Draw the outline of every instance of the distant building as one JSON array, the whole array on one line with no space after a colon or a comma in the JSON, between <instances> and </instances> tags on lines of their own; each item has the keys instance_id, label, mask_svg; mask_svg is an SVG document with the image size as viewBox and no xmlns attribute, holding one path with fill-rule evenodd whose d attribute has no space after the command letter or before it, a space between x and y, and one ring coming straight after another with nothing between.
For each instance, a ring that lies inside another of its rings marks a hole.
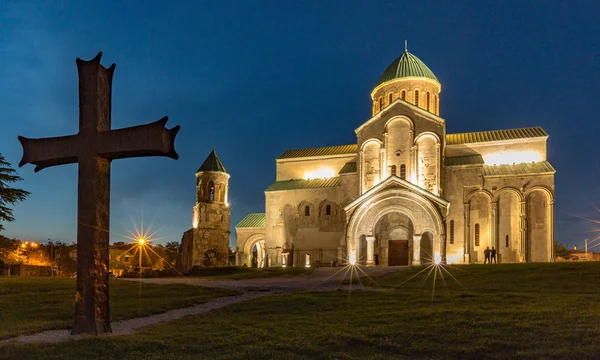
<instances>
[{"instance_id":1,"label":"distant building","mask_svg":"<svg viewBox=\"0 0 600 360\"><path fill-rule=\"evenodd\" d=\"M186 272L195 267L226 266L229 261L230 211L228 200L228 183L230 176L214 149L196 172L196 202L192 214L192 228L184 233L180 247L177 263L179 271Z\"/></svg>"},{"instance_id":2,"label":"distant building","mask_svg":"<svg viewBox=\"0 0 600 360\"><path fill-rule=\"evenodd\" d=\"M406 51L385 70L371 93L372 117L355 129L356 144L287 150L276 159L276 181L265 190L265 213L250 214L237 225L237 264L257 267L270 266L309 266L334 262L341 264L355 259L359 264L374 265L376 256L381 266L426 264L437 260L452 263L483 263L485 247L497 248L498 263L545 262L554 260L554 167L546 160L547 133L539 127L447 134L445 118L440 117L441 83L429 68L413 54ZM195 223L216 225L214 219L203 223L209 214L202 214ZM227 208L221 206L211 212L218 220L217 210L229 216ZM200 257L193 264L203 263Z\"/></svg>"}]
</instances>

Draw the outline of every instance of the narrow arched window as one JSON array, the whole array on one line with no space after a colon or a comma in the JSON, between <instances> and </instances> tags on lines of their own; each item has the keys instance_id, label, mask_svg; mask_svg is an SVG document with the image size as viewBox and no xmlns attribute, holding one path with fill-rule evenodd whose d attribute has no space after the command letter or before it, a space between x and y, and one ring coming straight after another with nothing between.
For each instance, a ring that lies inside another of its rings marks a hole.
<instances>
[{"instance_id":1,"label":"narrow arched window","mask_svg":"<svg viewBox=\"0 0 600 360\"><path fill-rule=\"evenodd\" d=\"M208 200L210 201L214 201L215 199L215 187L213 182L211 180L208 184L208 194L209 196Z\"/></svg>"},{"instance_id":2,"label":"narrow arched window","mask_svg":"<svg viewBox=\"0 0 600 360\"><path fill-rule=\"evenodd\" d=\"M331 214L331 205L327 205L326 208L326 215L330 216Z\"/></svg>"},{"instance_id":3,"label":"narrow arched window","mask_svg":"<svg viewBox=\"0 0 600 360\"><path fill-rule=\"evenodd\" d=\"M438 103L438 98L435 94L434 96L434 109L436 113L436 115L439 114Z\"/></svg>"},{"instance_id":4,"label":"narrow arched window","mask_svg":"<svg viewBox=\"0 0 600 360\"><path fill-rule=\"evenodd\" d=\"M415 90L415 97L414 101L415 105L417 105L418 107L419 103L419 91L417 90Z\"/></svg>"},{"instance_id":5,"label":"narrow arched window","mask_svg":"<svg viewBox=\"0 0 600 360\"><path fill-rule=\"evenodd\" d=\"M305 216L310 216L310 208L309 206L305 206Z\"/></svg>"},{"instance_id":6,"label":"narrow arched window","mask_svg":"<svg viewBox=\"0 0 600 360\"><path fill-rule=\"evenodd\" d=\"M450 244L454 244L454 220L451 220L450 223Z\"/></svg>"},{"instance_id":7,"label":"narrow arched window","mask_svg":"<svg viewBox=\"0 0 600 360\"><path fill-rule=\"evenodd\" d=\"M383 110L384 106L383 99L384 98L380 97L379 102L379 109L380 111Z\"/></svg>"},{"instance_id":8,"label":"narrow arched window","mask_svg":"<svg viewBox=\"0 0 600 360\"><path fill-rule=\"evenodd\" d=\"M509 235L506 235L506 247L509 247Z\"/></svg>"},{"instance_id":9,"label":"narrow arched window","mask_svg":"<svg viewBox=\"0 0 600 360\"><path fill-rule=\"evenodd\" d=\"M397 169L396 165L391 165L390 168L390 174L394 176L398 175L397 174Z\"/></svg>"},{"instance_id":10,"label":"narrow arched window","mask_svg":"<svg viewBox=\"0 0 600 360\"><path fill-rule=\"evenodd\" d=\"M393 99L393 95L391 92L389 95L389 104L391 104Z\"/></svg>"},{"instance_id":11,"label":"narrow arched window","mask_svg":"<svg viewBox=\"0 0 600 360\"><path fill-rule=\"evenodd\" d=\"M404 90L402 90L401 94L401 98L402 100L406 100L406 91Z\"/></svg>"},{"instance_id":12,"label":"narrow arched window","mask_svg":"<svg viewBox=\"0 0 600 360\"><path fill-rule=\"evenodd\" d=\"M430 94L428 91L426 94L426 107L427 111L430 111Z\"/></svg>"},{"instance_id":13,"label":"narrow arched window","mask_svg":"<svg viewBox=\"0 0 600 360\"><path fill-rule=\"evenodd\" d=\"M400 167L400 178L405 179L406 179L406 168L405 164L401 164Z\"/></svg>"},{"instance_id":14,"label":"narrow arched window","mask_svg":"<svg viewBox=\"0 0 600 360\"><path fill-rule=\"evenodd\" d=\"M475 246L480 246L480 226L477 222L477 224L475 224Z\"/></svg>"}]
</instances>

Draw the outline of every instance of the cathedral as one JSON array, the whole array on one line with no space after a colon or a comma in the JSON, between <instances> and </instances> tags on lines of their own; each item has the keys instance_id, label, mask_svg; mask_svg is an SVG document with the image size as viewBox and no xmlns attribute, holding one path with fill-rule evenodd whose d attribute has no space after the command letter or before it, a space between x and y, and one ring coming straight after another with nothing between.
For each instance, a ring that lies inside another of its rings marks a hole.
<instances>
[{"instance_id":1,"label":"cathedral","mask_svg":"<svg viewBox=\"0 0 600 360\"><path fill-rule=\"evenodd\" d=\"M237 264L255 267L342 265L348 263L385 266L416 265L432 263L467 264L483 263L485 248L496 249L498 263L546 262L554 260L554 169L546 158L547 133L539 127L447 134L445 120L439 113L442 86L432 71L416 56L406 50L386 68L371 93L372 117L355 129L356 144L287 150L276 159L275 182L265 189L265 213L248 214L235 228L237 237Z\"/></svg>"}]
</instances>

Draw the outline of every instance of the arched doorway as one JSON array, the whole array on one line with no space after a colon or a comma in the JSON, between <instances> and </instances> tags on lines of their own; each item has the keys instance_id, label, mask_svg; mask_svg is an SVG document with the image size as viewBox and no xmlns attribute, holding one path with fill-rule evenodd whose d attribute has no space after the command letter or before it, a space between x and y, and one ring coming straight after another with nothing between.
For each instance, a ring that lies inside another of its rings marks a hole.
<instances>
[{"instance_id":1,"label":"arched doorway","mask_svg":"<svg viewBox=\"0 0 600 360\"><path fill-rule=\"evenodd\" d=\"M433 239L433 234L427 231L422 234L420 242L420 263L423 265L429 265L434 262Z\"/></svg>"},{"instance_id":2,"label":"arched doorway","mask_svg":"<svg viewBox=\"0 0 600 360\"><path fill-rule=\"evenodd\" d=\"M215 250L211 249L204 253L203 261L203 265L206 267L210 267L218 265L217 264L217 253Z\"/></svg>"},{"instance_id":3,"label":"arched doorway","mask_svg":"<svg viewBox=\"0 0 600 360\"><path fill-rule=\"evenodd\" d=\"M376 240L375 249L375 253L378 255L379 261L382 265L386 264L389 266L404 266L410 264L410 250L414 231L412 222L408 216L400 212L391 212L381 217L376 223L374 232Z\"/></svg>"},{"instance_id":4,"label":"arched doorway","mask_svg":"<svg viewBox=\"0 0 600 360\"><path fill-rule=\"evenodd\" d=\"M282 249L282 265L283 267L292 266L294 265L294 245L290 241L286 241L283 246Z\"/></svg>"}]
</instances>

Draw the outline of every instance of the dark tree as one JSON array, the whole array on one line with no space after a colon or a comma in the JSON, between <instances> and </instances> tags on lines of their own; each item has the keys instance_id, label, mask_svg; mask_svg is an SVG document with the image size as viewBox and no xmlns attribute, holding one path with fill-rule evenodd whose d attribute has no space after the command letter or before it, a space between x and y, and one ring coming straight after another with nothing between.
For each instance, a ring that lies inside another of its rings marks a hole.
<instances>
[{"instance_id":1,"label":"dark tree","mask_svg":"<svg viewBox=\"0 0 600 360\"><path fill-rule=\"evenodd\" d=\"M570 259L569 258L569 253L567 248L564 244L556 242L555 243L555 255L556 257L560 257L566 260Z\"/></svg>"},{"instance_id":2,"label":"dark tree","mask_svg":"<svg viewBox=\"0 0 600 360\"><path fill-rule=\"evenodd\" d=\"M10 163L7 162L2 154L0 154L0 221L11 222L15 220L13 216L12 209L8 206L24 200L30 193L27 191L21 189L17 189L9 187L9 184L22 180L22 178L16 174L16 171L12 168ZM0 225L0 232L4 229L1 223Z\"/></svg>"},{"instance_id":3,"label":"dark tree","mask_svg":"<svg viewBox=\"0 0 600 360\"><path fill-rule=\"evenodd\" d=\"M166 248L172 251L177 252L179 247L179 243L176 241L170 241L172 242L167 242L166 246L165 244L165 248Z\"/></svg>"}]
</instances>

